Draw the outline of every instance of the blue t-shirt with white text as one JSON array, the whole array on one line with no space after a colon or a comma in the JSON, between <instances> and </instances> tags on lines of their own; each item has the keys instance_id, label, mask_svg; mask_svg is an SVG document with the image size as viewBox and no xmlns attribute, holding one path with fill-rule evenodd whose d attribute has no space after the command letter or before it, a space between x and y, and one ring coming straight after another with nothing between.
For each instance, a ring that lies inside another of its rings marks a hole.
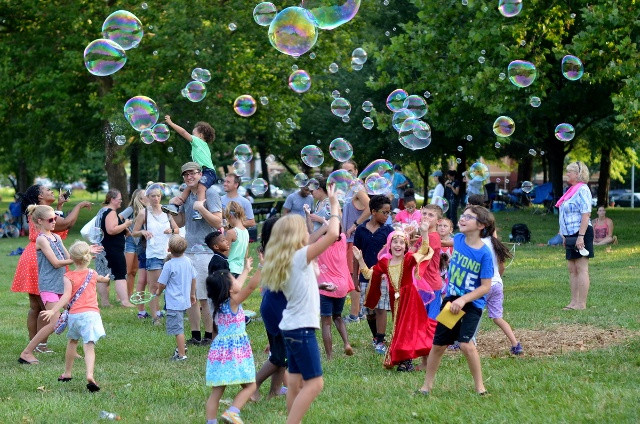
<instances>
[{"instance_id":1,"label":"blue t-shirt with white text","mask_svg":"<svg viewBox=\"0 0 640 424\"><path fill-rule=\"evenodd\" d=\"M462 296L473 291L481 285L481 279L491 279L494 273L492 257L490 249L484 244L479 250L466 245L466 235L459 233L454 236L454 249L449 266L449 275L448 296ZM473 306L482 309L485 305L486 301L485 296L472 301Z\"/></svg>"}]
</instances>

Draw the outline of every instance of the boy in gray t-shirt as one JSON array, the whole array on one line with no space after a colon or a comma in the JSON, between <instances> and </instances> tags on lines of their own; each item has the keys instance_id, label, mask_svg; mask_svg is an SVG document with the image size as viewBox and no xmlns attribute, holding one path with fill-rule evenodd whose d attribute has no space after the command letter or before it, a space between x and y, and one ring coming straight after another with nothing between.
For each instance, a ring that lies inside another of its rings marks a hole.
<instances>
[{"instance_id":1,"label":"boy in gray t-shirt","mask_svg":"<svg viewBox=\"0 0 640 424\"><path fill-rule=\"evenodd\" d=\"M169 251L171 255L171 259L165 263L158 280L158 297L164 290L167 311L166 316L166 328L167 334L176 336L177 347L171 360L182 361L187 359L183 324L185 311L196 303L196 271L189 258L185 257L184 253L187 248L187 241L179 235L173 235L169 241Z\"/></svg>"}]
</instances>

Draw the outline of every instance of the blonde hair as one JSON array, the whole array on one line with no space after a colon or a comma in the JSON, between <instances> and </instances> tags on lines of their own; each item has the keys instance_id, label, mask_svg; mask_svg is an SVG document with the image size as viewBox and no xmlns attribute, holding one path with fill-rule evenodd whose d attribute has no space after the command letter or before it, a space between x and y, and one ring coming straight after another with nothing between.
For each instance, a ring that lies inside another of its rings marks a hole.
<instances>
[{"instance_id":1,"label":"blonde hair","mask_svg":"<svg viewBox=\"0 0 640 424\"><path fill-rule=\"evenodd\" d=\"M41 219L46 219L46 216L50 213L54 213L54 209L48 205L37 205L29 205L26 210L27 214L31 219L34 224L37 224L37 221Z\"/></svg>"},{"instance_id":2,"label":"blonde hair","mask_svg":"<svg viewBox=\"0 0 640 424\"><path fill-rule=\"evenodd\" d=\"M68 251L71 259L73 260L76 265L85 265L91 262L92 256L89 244L83 241L75 241L70 247Z\"/></svg>"},{"instance_id":3,"label":"blonde hair","mask_svg":"<svg viewBox=\"0 0 640 424\"><path fill-rule=\"evenodd\" d=\"M234 201L230 201L227 205L224 212L224 217L229 224L227 226L228 228L232 228L229 222L232 215L238 219L242 222L245 220L246 216L244 209L240 204Z\"/></svg>"},{"instance_id":4,"label":"blonde hair","mask_svg":"<svg viewBox=\"0 0 640 424\"><path fill-rule=\"evenodd\" d=\"M135 218L141 210L143 210L145 206L144 205L139 198L141 193L144 194L144 191L141 189L137 189L132 193L129 205L129 206L133 208L133 217Z\"/></svg>"},{"instance_id":5,"label":"blonde hair","mask_svg":"<svg viewBox=\"0 0 640 424\"><path fill-rule=\"evenodd\" d=\"M169 240L168 246L170 253L174 256L180 256L186 251L187 247L187 242L185 238L179 235L172 235Z\"/></svg>"},{"instance_id":6,"label":"blonde hair","mask_svg":"<svg viewBox=\"0 0 640 424\"><path fill-rule=\"evenodd\" d=\"M295 252L305 246L305 240L308 234L305 222L303 218L296 214L288 214L281 218L274 224L269 241L265 249L264 265L261 278L263 286L273 291L281 291L285 284L290 278L293 257Z\"/></svg>"},{"instance_id":7,"label":"blonde hair","mask_svg":"<svg viewBox=\"0 0 640 424\"><path fill-rule=\"evenodd\" d=\"M569 164L566 168L567 171L573 171L577 173L578 177L578 181L585 183L589 182L589 171L587 165L583 162L577 161Z\"/></svg>"},{"instance_id":8,"label":"blonde hair","mask_svg":"<svg viewBox=\"0 0 640 424\"><path fill-rule=\"evenodd\" d=\"M423 206L423 208L427 210L431 210L435 212L438 219L438 220L443 218L443 210L439 205L435 204L428 204Z\"/></svg>"},{"instance_id":9,"label":"blonde hair","mask_svg":"<svg viewBox=\"0 0 640 424\"><path fill-rule=\"evenodd\" d=\"M449 220L451 219L444 217L446 218L441 218L438 220L438 224L441 222L445 222L449 225L451 232L453 232L454 226L452 220Z\"/></svg>"}]
</instances>

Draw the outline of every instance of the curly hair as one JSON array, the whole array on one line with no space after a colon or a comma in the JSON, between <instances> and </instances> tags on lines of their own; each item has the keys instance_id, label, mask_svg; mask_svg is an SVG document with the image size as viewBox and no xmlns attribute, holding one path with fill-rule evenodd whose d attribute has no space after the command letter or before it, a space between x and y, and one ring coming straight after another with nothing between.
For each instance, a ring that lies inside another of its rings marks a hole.
<instances>
[{"instance_id":1,"label":"curly hair","mask_svg":"<svg viewBox=\"0 0 640 424\"><path fill-rule=\"evenodd\" d=\"M193 132L197 131L202 135L205 142L210 143L215 140L215 131L213 127L209 124L205 122L201 121L195 124Z\"/></svg>"},{"instance_id":2,"label":"curly hair","mask_svg":"<svg viewBox=\"0 0 640 424\"><path fill-rule=\"evenodd\" d=\"M26 215L27 214L27 209L29 205L39 205L39 197L42 186L40 184L36 184L31 186L23 193L19 193L18 196L20 201L22 213Z\"/></svg>"}]
</instances>

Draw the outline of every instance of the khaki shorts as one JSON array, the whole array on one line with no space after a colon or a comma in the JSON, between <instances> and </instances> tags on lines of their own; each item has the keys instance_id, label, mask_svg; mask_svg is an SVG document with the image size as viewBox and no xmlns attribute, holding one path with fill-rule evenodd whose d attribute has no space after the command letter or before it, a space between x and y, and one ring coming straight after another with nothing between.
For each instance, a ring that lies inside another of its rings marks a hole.
<instances>
[{"instance_id":1,"label":"khaki shorts","mask_svg":"<svg viewBox=\"0 0 640 424\"><path fill-rule=\"evenodd\" d=\"M185 253L185 256L190 259L196 271L196 298L199 300L205 300L208 298L207 293L206 283L206 279L208 275L208 265L213 255L214 254L208 254L200 253L196 254L190 253Z\"/></svg>"}]
</instances>

